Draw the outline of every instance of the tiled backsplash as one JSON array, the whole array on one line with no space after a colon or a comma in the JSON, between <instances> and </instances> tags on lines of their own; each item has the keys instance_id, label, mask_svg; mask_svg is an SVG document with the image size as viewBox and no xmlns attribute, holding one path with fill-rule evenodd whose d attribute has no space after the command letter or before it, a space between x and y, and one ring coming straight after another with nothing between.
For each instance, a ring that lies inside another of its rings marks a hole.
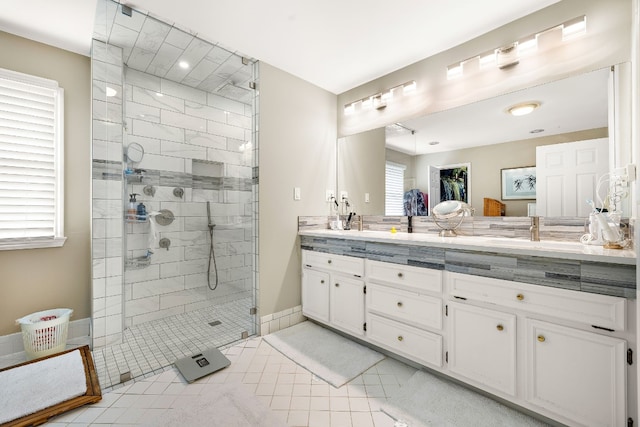
<instances>
[{"instance_id":1,"label":"tiled backsplash","mask_svg":"<svg viewBox=\"0 0 640 427\"><path fill-rule=\"evenodd\" d=\"M459 235L470 236L479 236L530 239L531 217L513 217L473 216L464 218L460 226L456 231ZM579 241L581 236L586 233L586 218L578 217L540 217L540 239L544 240L565 241ZM388 231L394 226L398 232L407 232L408 220L406 216L376 216L372 215L362 216L358 215L352 222L352 229L357 230L362 221L362 230L383 231ZM329 229L331 221L335 220L335 216L300 216L298 223L299 230ZM436 234L441 230L431 216L413 216L412 221L412 233L423 233ZM633 221L623 220L624 228L631 230L630 236L633 237ZM347 218L341 215L343 221Z\"/></svg>"}]
</instances>

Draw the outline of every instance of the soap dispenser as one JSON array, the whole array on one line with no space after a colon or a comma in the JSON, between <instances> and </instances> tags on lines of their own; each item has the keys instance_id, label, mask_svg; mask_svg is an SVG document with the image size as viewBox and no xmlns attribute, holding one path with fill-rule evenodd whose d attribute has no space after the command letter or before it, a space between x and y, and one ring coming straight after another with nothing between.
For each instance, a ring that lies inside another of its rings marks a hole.
<instances>
[{"instance_id":1,"label":"soap dispenser","mask_svg":"<svg viewBox=\"0 0 640 427\"><path fill-rule=\"evenodd\" d=\"M130 196L129 203L127 211L127 217L126 215L127 220L136 220L137 210L137 203L136 199L137 193L131 193Z\"/></svg>"}]
</instances>

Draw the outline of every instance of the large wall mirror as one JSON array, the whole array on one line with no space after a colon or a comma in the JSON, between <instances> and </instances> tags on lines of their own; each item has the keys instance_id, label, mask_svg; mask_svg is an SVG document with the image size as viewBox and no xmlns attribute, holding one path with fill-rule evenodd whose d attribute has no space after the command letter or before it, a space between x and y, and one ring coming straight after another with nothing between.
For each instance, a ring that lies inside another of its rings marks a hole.
<instances>
[{"instance_id":1,"label":"large wall mirror","mask_svg":"<svg viewBox=\"0 0 640 427\"><path fill-rule=\"evenodd\" d=\"M389 165L400 167L404 172L403 191L417 189L428 195L431 207L439 201L437 171L462 164L469 164L468 191L476 215L483 215L485 198L502 203L505 216L525 216L533 214L544 216L588 216L590 209L586 199L597 199L592 191L599 177L631 163L630 116L629 103L630 83L629 64L625 63L570 77L455 108L390 124L385 127L338 139L338 193L347 191L351 207L358 213L369 215L383 215L388 212L385 200L385 168ZM530 185L533 172L537 189L534 196L529 186L520 198L517 192L505 190L505 180L519 179L520 172ZM531 102L537 107L530 114L518 116L509 113L510 107ZM631 216L631 190L621 203L624 217ZM605 182L601 187L604 196L608 186ZM580 165L590 163L588 172ZM577 161L565 163L569 158Z\"/></svg>"}]
</instances>

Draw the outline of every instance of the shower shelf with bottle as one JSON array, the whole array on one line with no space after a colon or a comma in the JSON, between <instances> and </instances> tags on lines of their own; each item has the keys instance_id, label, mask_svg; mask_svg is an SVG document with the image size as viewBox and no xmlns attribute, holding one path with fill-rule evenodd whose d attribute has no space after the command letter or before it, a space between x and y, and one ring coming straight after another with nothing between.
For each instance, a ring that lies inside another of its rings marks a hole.
<instances>
[{"instance_id":1,"label":"shower shelf with bottle","mask_svg":"<svg viewBox=\"0 0 640 427\"><path fill-rule=\"evenodd\" d=\"M129 184L142 183L147 171L144 169L134 167L139 164L144 156L144 149L140 144L132 143L125 148L124 157L126 166L123 172L124 178L124 194L129 196L129 200L124 213L124 220L125 224L150 224L150 217L143 202L137 202L136 196L140 195L133 191L133 187L129 188ZM128 256L125 260L125 270L132 270L145 268L150 265L153 251L148 247L144 255L132 257ZM148 233L152 233L151 226Z\"/></svg>"}]
</instances>

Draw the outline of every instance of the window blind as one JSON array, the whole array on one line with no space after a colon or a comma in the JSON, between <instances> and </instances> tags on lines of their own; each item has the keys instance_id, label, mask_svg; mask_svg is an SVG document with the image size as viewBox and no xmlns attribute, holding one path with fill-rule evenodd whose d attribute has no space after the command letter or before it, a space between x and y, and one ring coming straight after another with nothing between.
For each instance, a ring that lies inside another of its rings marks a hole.
<instances>
[{"instance_id":1,"label":"window blind","mask_svg":"<svg viewBox=\"0 0 640 427\"><path fill-rule=\"evenodd\" d=\"M385 169L385 215L404 215L403 201L404 191L404 173L407 166L390 162L386 162Z\"/></svg>"},{"instance_id":2,"label":"window blind","mask_svg":"<svg viewBox=\"0 0 640 427\"><path fill-rule=\"evenodd\" d=\"M62 125L63 91L56 82L5 70L0 70L0 245L10 245L20 241L39 240L52 240L62 237L62 188Z\"/></svg>"}]
</instances>

